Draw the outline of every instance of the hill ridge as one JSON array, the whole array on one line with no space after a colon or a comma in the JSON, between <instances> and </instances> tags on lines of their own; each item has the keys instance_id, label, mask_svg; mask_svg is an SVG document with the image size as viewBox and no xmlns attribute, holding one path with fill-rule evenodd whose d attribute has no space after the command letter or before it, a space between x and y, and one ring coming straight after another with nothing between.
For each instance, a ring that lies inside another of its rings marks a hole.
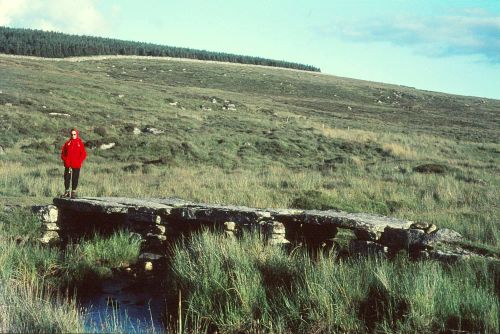
<instances>
[{"instance_id":1,"label":"hill ridge","mask_svg":"<svg viewBox=\"0 0 500 334\"><path fill-rule=\"evenodd\" d=\"M142 42L130 41L110 38L80 35L74 35L58 32L54 32L32 29L12 28L0 26L0 52L10 54L61 58L69 56L112 55L133 55L163 57L168 56L207 60L220 60L237 63L259 64L271 67L284 67L301 69L316 72L320 72L319 68L309 65L288 61L271 59L262 57L241 55L223 52L210 51L183 47L178 47Z\"/></svg>"}]
</instances>

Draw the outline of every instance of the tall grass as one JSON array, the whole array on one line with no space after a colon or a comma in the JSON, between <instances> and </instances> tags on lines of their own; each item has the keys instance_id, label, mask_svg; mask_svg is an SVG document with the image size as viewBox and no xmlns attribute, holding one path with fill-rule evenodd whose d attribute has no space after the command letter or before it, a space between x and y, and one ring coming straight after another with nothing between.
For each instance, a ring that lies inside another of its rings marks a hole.
<instances>
[{"instance_id":1,"label":"tall grass","mask_svg":"<svg viewBox=\"0 0 500 334\"><path fill-rule=\"evenodd\" d=\"M9 240L6 234L0 232L0 284L0 332L10 332L27 333L37 332L41 333L52 332L83 332L83 316L76 306L73 300L65 297L45 284L45 279L52 274L57 262L57 251L28 245L21 246L14 240Z\"/></svg>"},{"instance_id":2,"label":"tall grass","mask_svg":"<svg viewBox=\"0 0 500 334\"><path fill-rule=\"evenodd\" d=\"M0 212L0 332L37 333L52 333L85 332L90 329L84 326L86 312L78 308L75 300L64 293L75 286L84 286L88 288L98 283L98 280L111 275L111 268L115 268L135 262L139 253L140 243L137 238L132 238L124 230L105 239L99 236L72 246L63 252L57 248L41 246L36 240L40 233L39 221L27 210L15 210L11 212ZM116 324L111 317L102 322L102 328L89 328L98 333L104 329L108 332L123 332L124 324Z\"/></svg>"},{"instance_id":3,"label":"tall grass","mask_svg":"<svg viewBox=\"0 0 500 334\"><path fill-rule=\"evenodd\" d=\"M90 287L97 283L100 279L112 276L112 269L121 268L128 266L136 262L139 254L141 244L141 240L136 237L131 237L127 231L118 231L107 238L97 235L88 240L81 240L77 243L68 246L63 254L63 260L59 267L58 279L68 286L83 286Z\"/></svg>"},{"instance_id":4,"label":"tall grass","mask_svg":"<svg viewBox=\"0 0 500 334\"><path fill-rule=\"evenodd\" d=\"M290 333L337 332L441 332L454 330L498 332L500 326L497 315L500 310L500 305L495 286L498 281L498 265L480 261L447 266L434 262L410 262L404 257L391 261L375 258L340 261L332 254L320 254L313 258L300 248L288 253L277 247L267 246L256 236L248 235L241 240L230 239L206 232L194 236L189 240L174 246L171 278L174 289L180 289L184 298L185 317L198 325L201 318L206 326L216 326L222 333L232 333L240 331Z\"/></svg>"},{"instance_id":5,"label":"tall grass","mask_svg":"<svg viewBox=\"0 0 500 334\"><path fill-rule=\"evenodd\" d=\"M75 302L66 298L57 295L57 293L48 291L44 288L42 282L15 281L0 279L0 332L5 333L56 333L83 332L83 314L76 306Z\"/></svg>"}]
</instances>

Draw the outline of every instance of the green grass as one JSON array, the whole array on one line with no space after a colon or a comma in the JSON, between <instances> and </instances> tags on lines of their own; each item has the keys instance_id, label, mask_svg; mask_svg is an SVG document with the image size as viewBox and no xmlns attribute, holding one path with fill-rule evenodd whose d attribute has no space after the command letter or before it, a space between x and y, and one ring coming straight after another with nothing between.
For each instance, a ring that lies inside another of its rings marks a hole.
<instances>
[{"instance_id":1,"label":"green grass","mask_svg":"<svg viewBox=\"0 0 500 334\"><path fill-rule=\"evenodd\" d=\"M173 251L172 271L168 278L172 283L172 290L178 289L182 291L186 327L200 326L200 318L206 327L215 326L221 333L250 332L303 333L326 332L379 332L390 333L413 332L444 332L453 330L479 332L497 332L500 328L498 316L500 304L497 296L499 275L498 264L480 260L445 266L435 262L411 262L404 256L393 261L377 258L371 258L343 261L339 260L332 254L319 254L315 259L299 248L289 254L276 246L267 246L256 236L248 235L241 240L230 239L205 232L194 236L188 242L178 243Z\"/></svg>"},{"instance_id":2,"label":"green grass","mask_svg":"<svg viewBox=\"0 0 500 334\"><path fill-rule=\"evenodd\" d=\"M66 249L63 257L64 259L60 267L60 272L57 277L67 285L71 286L75 285L89 287L94 283L97 284L100 279L112 276L112 269L114 269L126 267L136 262L139 255L140 247L141 242L139 238L129 236L129 233L125 231L120 231L107 238L96 235L89 240L83 240L73 245L69 245Z\"/></svg>"},{"instance_id":3,"label":"green grass","mask_svg":"<svg viewBox=\"0 0 500 334\"><path fill-rule=\"evenodd\" d=\"M0 143L7 154L0 156L0 201L7 204L48 202L62 191L62 175L59 151L67 136L65 131L73 126L79 128L84 141L102 143L117 142L111 150L89 149L89 157L82 170L80 191L81 195L104 196L156 197L177 196L188 200L265 207L330 207L353 212L370 212L435 223L439 226L455 229L472 241L498 248L499 232L496 222L498 215L500 150L498 124L499 101L421 91L412 88L361 81L314 73L248 66L173 60L113 59L76 62L0 57L0 102ZM426 174L415 171L415 167L430 163L445 166L442 174ZM164 130L164 135L132 134L133 126L142 129L148 126ZM236 111L223 110L224 99L236 105ZM70 117L49 116L49 112L69 113ZM213 110L202 110L201 105Z\"/></svg>"},{"instance_id":4,"label":"green grass","mask_svg":"<svg viewBox=\"0 0 500 334\"><path fill-rule=\"evenodd\" d=\"M83 317L81 313L77 308L74 302L47 292L43 286L36 284L39 282L25 282L0 279L0 331L3 333L54 333L83 332Z\"/></svg>"},{"instance_id":5,"label":"green grass","mask_svg":"<svg viewBox=\"0 0 500 334\"><path fill-rule=\"evenodd\" d=\"M265 208L291 207L376 213L431 223L458 231L465 236L464 246L487 255L499 254L500 150L499 115L500 101L452 95L314 73L248 66L161 59L96 59L79 62L39 60L0 56L0 144L6 153L0 156L0 204L25 205L48 203L63 190L60 150L71 127L79 128L83 140L98 148L101 143L117 142L111 150L90 149L82 170L79 189L80 196L177 197L198 202L233 204ZM199 277L202 287L182 272L190 267L177 266L178 285L184 289L188 283L195 292L184 298L190 324L217 323L223 331L263 329L274 332L367 331L393 332L438 331L457 329L490 332L498 331L498 324L483 304L498 312L498 299L492 299L492 283L499 274L472 264L447 268L431 262L420 263L367 261L335 263L328 257L313 261L300 253L293 256L251 245L252 241L222 246L239 253L246 247L261 249L260 261L232 253L225 266L230 277L220 270L220 258L204 259L205 254L191 264L194 277L198 271L215 275ZM70 248L65 252L36 246L37 222L33 216L23 210L0 215L0 242L3 278L18 282L37 282L33 292L45 287L78 285L84 278L109 276L111 268L133 261L138 246L124 234L109 240L95 239ZM165 131L162 135L132 134L133 128L153 127ZM432 163L443 173L423 173L416 167ZM381 308L372 317L363 303ZM223 110L224 99L236 105L236 110ZM52 112L67 113L70 117L48 115ZM387 277L403 283L395 286Z\"/></svg>"}]
</instances>

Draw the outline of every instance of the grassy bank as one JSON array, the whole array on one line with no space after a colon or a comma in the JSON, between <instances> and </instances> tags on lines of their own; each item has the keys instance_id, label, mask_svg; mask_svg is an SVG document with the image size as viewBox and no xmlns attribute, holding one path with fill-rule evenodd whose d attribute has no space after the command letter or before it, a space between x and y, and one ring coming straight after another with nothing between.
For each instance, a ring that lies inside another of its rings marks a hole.
<instances>
[{"instance_id":1,"label":"grassy bank","mask_svg":"<svg viewBox=\"0 0 500 334\"><path fill-rule=\"evenodd\" d=\"M169 295L180 299L182 312L174 311L170 324L172 332L191 333L216 329L222 333L248 332L297 333L338 332L439 332L460 331L493 333L500 329L498 321L500 274L498 261L474 260L447 265L431 261L411 262L404 253L391 260L379 258L341 259L333 252L310 255L304 248L295 248L290 252L275 246L267 246L258 236L249 234L238 240L215 234L205 232L178 241L173 245L168 273L163 278L163 284ZM62 249L54 247L41 247L35 240L40 232L36 218L23 209L0 214L0 306L0 328L4 332L83 332L90 331L122 332L127 325L110 319L92 329L85 327L85 311L78 308L73 298L67 292L74 288L88 290L101 279L112 275L112 269L133 264L139 253L139 242L124 232L119 232L106 239L97 236ZM174 318L180 315L180 323Z\"/></svg>"},{"instance_id":2,"label":"grassy bank","mask_svg":"<svg viewBox=\"0 0 500 334\"><path fill-rule=\"evenodd\" d=\"M495 333L500 330L498 316L499 309L498 286L500 275L498 264L481 261L474 261L447 266L434 262L410 262L403 256L392 261L376 258L370 258L340 261L332 254L320 254L314 259L299 248L290 253L273 246L266 246L256 236L247 236L241 241L205 233L192 238L189 242L179 244L175 247L170 280L182 293L185 310L184 326L190 328L198 326L216 328L222 333L250 332L307 333L381 332L385 333L470 331Z\"/></svg>"},{"instance_id":3,"label":"grassy bank","mask_svg":"<svg viewBox=\"0 0 500 334\"><path fill-rule=\"evenodd\" d=\"M37 333L71 333L91 331L122 332L122 325L110 321L102 323L103 328L85 328L85 311L77 307L73 294L75 288L84 287L85 290L91 289L99 280L110 276L113 269L135 262L139 253L139 241L129 237L128 233L119 232L106 239L97 236L89 240L78 243L63 250L55 247L43 247L36 240L41 232L38 220L28 210L16 210L8 213L0 212L0 282L0 332Z\"/></svg>"}]
</instances>

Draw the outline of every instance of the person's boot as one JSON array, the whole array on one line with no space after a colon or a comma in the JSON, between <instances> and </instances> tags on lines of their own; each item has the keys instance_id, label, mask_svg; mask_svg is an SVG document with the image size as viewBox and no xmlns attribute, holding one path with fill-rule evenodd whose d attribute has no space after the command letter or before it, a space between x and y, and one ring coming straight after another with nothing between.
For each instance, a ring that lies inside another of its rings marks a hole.
<instances>
[{"instance_id":1,"label":"person's boot","mask_svg":"<svg viewBox=\"0 0 500 334\"><path fill-rule=\"evenodd\" d=\"M71 197L72 199L76 199L77 197L77 191L76 190L72 190L71 193Z\"/></svg>"},{"instance_id":2,"label":"person's boot","mask_svg":"<svg viewBox=\"0 0 500 334\"><path fill-rule=\"evenodd\" d=\"M70 198L71 195L69 190L66 190L63 195L60 196L63 198Z\"/></svg>"}]
</instances>

